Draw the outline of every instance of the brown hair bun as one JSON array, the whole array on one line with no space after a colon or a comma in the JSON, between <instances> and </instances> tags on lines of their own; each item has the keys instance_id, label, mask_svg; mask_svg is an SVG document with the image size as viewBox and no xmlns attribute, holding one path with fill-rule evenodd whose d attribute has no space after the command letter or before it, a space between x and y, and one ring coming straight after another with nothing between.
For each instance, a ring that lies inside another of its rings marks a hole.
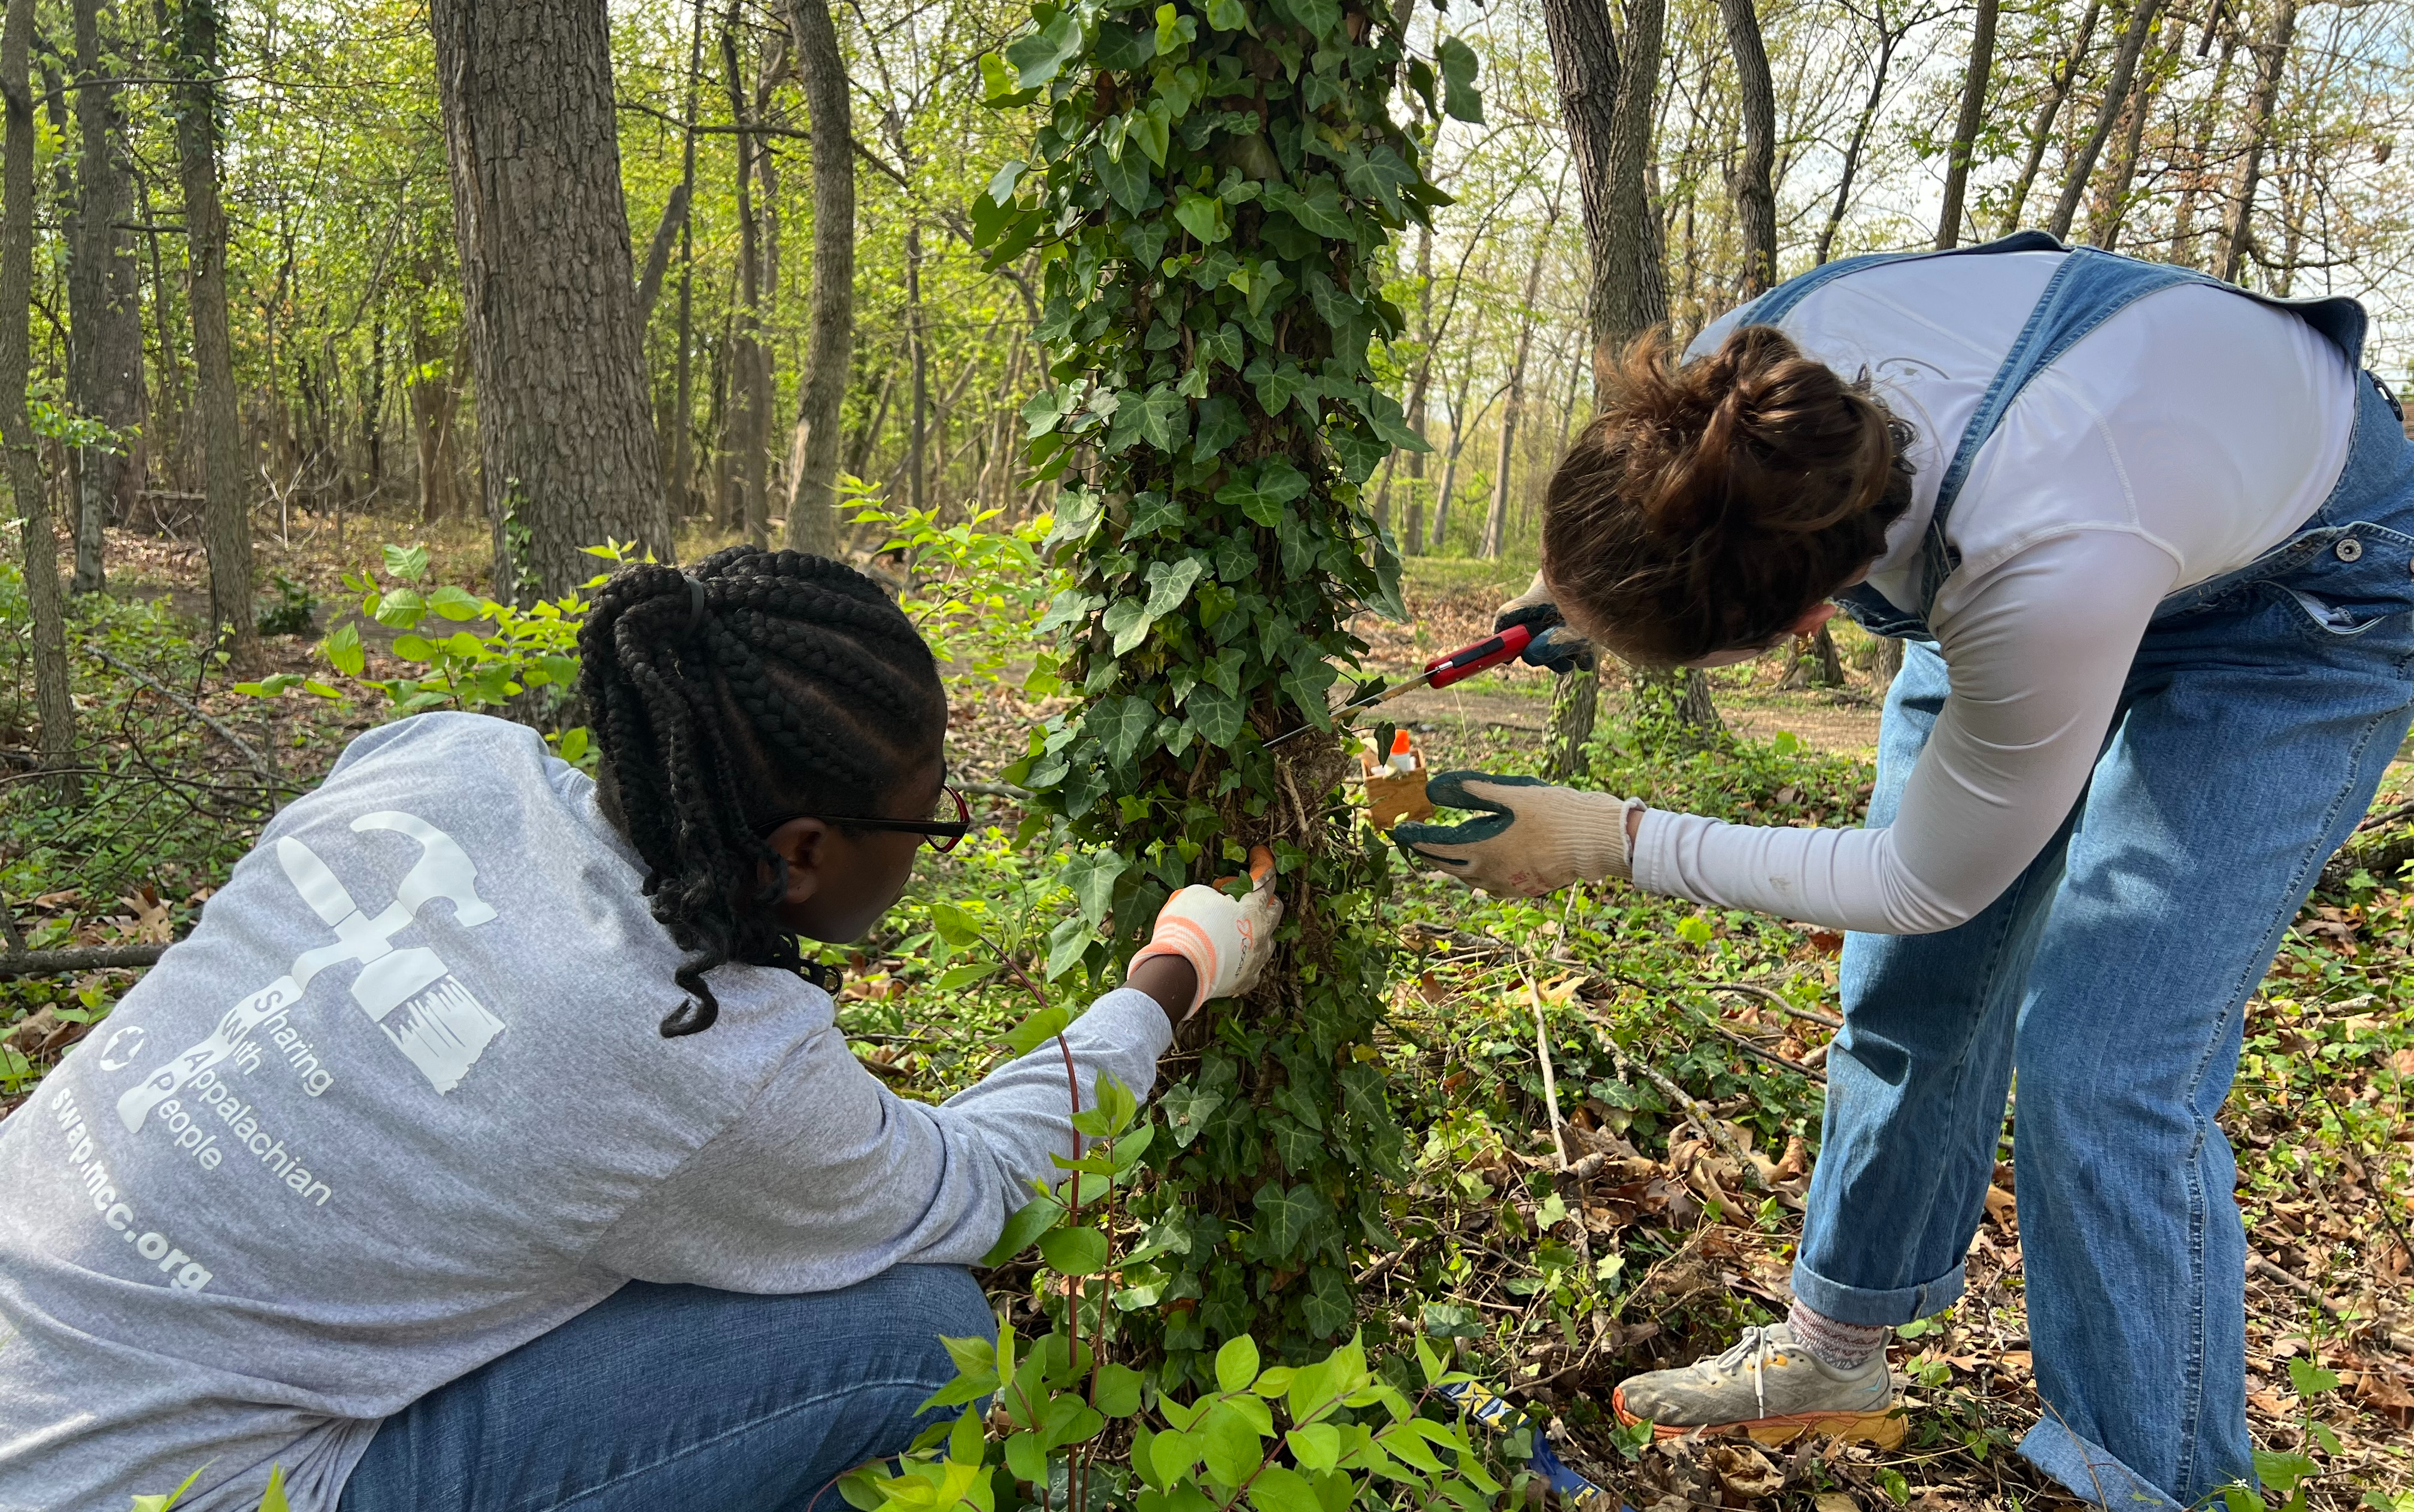
<instances>
[{"instance_id":1,"label":"brown hair bun","mask_svg":"<svg viewBox=\"0 0 2414 1512\"><path fill-rule=\"evenodd\" d=\"M1775 326L1743 326L1712 352L1681 365L1664 329L1645 333L1619 356L1600 414L1585 428L1550 482L1542 540L1545 572L1561 606L1605 631L1612 648L1636 661L1676 665L1728 649L1765 645L1883 553L1886 529L1910 504L1910 470L1902 455L1911 433L1861 386L1805 355Z\"/></svg>"}]
</instances>

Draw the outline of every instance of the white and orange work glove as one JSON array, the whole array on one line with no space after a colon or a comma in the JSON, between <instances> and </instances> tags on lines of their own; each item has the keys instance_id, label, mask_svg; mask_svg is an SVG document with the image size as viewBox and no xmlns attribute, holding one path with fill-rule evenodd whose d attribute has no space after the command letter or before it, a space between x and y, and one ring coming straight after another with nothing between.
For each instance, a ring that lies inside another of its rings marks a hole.
<instances>
[{"instance_id":1,"label":"white and orange work glove","mask_svg":"<svg viewBox=\"0 0 2414 1512\"><path fill-rule=\"evenodd\" d=\"M1454 771L1435 775L1426 785L1427 797L1439 808L1483 811L1482 817L1453 825L1400 823L1391 833L1394 841L1474 887L1498 896L1537 897L1582 881L1632 878L1627 829L1629 811L1643 808L1640 800L1546 784L1534 778Z\"/></svg>"},{"instance_id":2,"label":"white and orange work glove","mask_svg":"<svg viewBox=\"0 0 2414 1512\"><path fill-rule=\"evenodd\" d=\"M1284 909L1274 891L1274 867L1271 851L1260 845L1249 852L1251 891L1237 899L1212 886L1193 883L1175 892L1156 915L1152 939L1134 956L1132 965L1154 956L1174 956L1189 961L1197 973L1198 988L1184 1015L1193 1013L1209 999L1238 995L1253 986L1272 953L1274 934Z\"/></svg>"}]
</instances>

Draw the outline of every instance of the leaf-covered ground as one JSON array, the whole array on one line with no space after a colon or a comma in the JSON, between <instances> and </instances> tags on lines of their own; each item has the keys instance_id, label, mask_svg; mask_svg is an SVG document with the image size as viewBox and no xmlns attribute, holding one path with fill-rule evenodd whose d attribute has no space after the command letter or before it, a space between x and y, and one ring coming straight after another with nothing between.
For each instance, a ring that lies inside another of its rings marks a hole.
<instances>
[{"instance_id":1,"label":"leaf-covered ground","mask_svg":"<svg viewBox=\"0 0 2414 1512\"><path fill-rule=\"evenodd\" d=\"M2038 1507L2063 1500L2009 1450L2039 1412L2021 1309L2017 1152L2007 1140L1959 1307L1895 1344L1912 1430L1900 1452L1688 1444L1640 1448L1604 1416L1608 1389L1622 1377L1722 1347L1742 1325L1779 1316L1822 1104L1822 1067L1836 1008L1834 935L1606 887L1521 904L1481 899L1444 881L1409 878L1395 903L1401 957L1381 1052L1412 1137L1413 1181L1389 1204L1394 1245L1364 1257L1359 1274L1370 1346L1419 1332L1457 1342L1468 1364L1550 1423L1561 1456L1641 1509L1689 1506ZM2250 1414L2260 1445L2313 1469L2308 1506L2414 1505L2414 1285L2411 1282L2414 889L2395 880L2414 848L2414 770L2399 769L2250 1008L2245 1059L2227 1115L2251 1242ZM258 824L271 783L308 782L373 713L302 700L247 701L194 682L191 648L162 611L114 609L97 644L150 683L85 658L78 673L112 796L69 829L12 766L0 789L0 881L29 945L151 941L181 932ZM1018 845L1011 796L984 794L993 828L926 867L905 904L854 957L841 1018L866 1061L905 1095L937 1096L979 1075L1031 1000L1008 976L977 971L998 949L1031 965L1066 903L1045 844ZM1719 674L1719 700L1740 728L1804 730L1679 755L1624 728L1624 695L1609 690L1592 782L1674 807L1766 823L1849 822L1866 799L1874 710L1864 646L1846 640L1846 689L1781 693L1774 660ZM1543 674L1519 670L1477 679L1452 708L1410 716L1430 765L1531 769L1549 689ZM135 978L98 971L72 979L0 981L0 1110L12 1105ZM1399 668L1486 633L1491 606L1526 576L1482 564L1416 564L1418 630L1369 627L1378 660ZM980 783L1013 756L1042 707L996 687L960 690L951 753L960 775ZM936 902L979 923L989 943L954 947L930 923ZM331 593L341 563L325 549L293 552L288 570ZM1026 1266L994 1276L1002 1302L1028 1312L1041 1282ZM474 571L480 542L439 552L440 578ZM271 642L278 665L305 666L306 641ZM150 562L154 583L190 580L189 563ZM13 727L0 740L12 763L28 740Z\"/></svg>"}]
</instances>

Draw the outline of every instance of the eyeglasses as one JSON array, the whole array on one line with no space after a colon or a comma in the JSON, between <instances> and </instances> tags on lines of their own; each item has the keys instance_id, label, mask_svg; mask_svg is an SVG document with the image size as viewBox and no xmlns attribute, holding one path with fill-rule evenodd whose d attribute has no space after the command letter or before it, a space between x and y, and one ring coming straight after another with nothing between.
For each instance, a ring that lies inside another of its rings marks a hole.
<instances>
[{"instance_id":1,"label":"eyeglasses","mask_svg":"<svg viewBox=\"0 0 2414 1512\"><path fill-rule=\"evenodd\" d=\"M972 822L965 798L951 785L944 785L930 818L920 821L831 815L802 811L784 813L757 824L755 833L765 837L794 819L814 817L845 828L916 834L926 838L933 849L943 852L951 851L968 833Z\"/></svg>"}]
</instances>

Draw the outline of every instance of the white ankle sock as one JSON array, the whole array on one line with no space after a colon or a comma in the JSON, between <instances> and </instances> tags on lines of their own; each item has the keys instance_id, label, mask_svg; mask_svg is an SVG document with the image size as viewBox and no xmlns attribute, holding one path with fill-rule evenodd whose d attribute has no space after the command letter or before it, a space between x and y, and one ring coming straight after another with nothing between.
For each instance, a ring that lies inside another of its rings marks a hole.
<instances>
[{"instance_id":1,"label":"white ankle sock","mask_svg":"<svg viewBox=\"0 0 2414 1512\"><path fill-rule=\"evenodd\" d=\"M1883 1352L1889 1330L1885 1327L1857 1326L1830 1318L1796 1300L1791 1306L1787 1320L1795 1339L1817 1360L1834 1370L1855 1372Z\"/></svg>"}]
</instances>

